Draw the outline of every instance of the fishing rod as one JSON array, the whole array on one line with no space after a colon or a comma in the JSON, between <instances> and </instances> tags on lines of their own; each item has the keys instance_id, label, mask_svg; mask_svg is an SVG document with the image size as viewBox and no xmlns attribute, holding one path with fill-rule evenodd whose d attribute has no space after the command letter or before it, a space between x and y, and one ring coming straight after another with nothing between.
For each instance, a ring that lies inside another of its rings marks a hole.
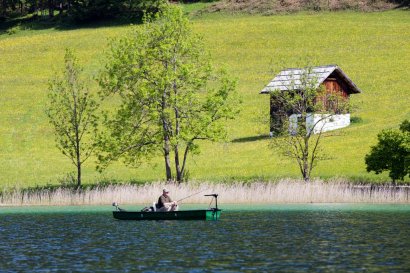
<instances>
[{"instance_id":1,"label":"fishing rod","mask_svg":"<svg viewBox=\"0 0 410 273\"><path fill-rule=\"evenodd\" d=\"M209 189L210 188L207 188L203 190L188 196L178 200L175 202L179 202L193 196L205 191Z\"/></svg>"}]
</instances>

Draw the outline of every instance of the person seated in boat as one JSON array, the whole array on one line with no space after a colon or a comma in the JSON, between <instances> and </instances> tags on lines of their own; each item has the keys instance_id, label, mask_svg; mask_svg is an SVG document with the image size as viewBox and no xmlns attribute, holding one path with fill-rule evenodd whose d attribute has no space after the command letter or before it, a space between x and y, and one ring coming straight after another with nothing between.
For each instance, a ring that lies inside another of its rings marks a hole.
<instances>
[{"instance_id":1,"label":"person seated in boat","mask_svg":"<svg viewBox=\"0 0 410 273\"><path fill-rule=\"evenodd\" d=\"M156 207L158 212L173 211L177 211L178 209L178 205L176 201L172 201L171 197L168 195L170 191L164 188L163 191L162 195L159 198Z\"/></svg>"}]
</instances>

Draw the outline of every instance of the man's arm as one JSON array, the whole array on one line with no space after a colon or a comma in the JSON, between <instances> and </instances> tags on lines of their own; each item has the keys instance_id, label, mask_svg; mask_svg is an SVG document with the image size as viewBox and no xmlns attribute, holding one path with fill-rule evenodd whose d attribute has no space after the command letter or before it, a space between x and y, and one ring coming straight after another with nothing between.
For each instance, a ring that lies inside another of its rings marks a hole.
<instances>
[{"instance_id":1,"label":"man's arm","mask_svg":"<svg viewBox=\"0 0 410 273\"><path fill-rule=\"evenodd\" d=\"M162 202L164 205L165 206L177 205L177 202L172 201L171 197L167 196L169 197L167 198L162 195L161 198L160 196Z\"/></svg>"}]
</instances>

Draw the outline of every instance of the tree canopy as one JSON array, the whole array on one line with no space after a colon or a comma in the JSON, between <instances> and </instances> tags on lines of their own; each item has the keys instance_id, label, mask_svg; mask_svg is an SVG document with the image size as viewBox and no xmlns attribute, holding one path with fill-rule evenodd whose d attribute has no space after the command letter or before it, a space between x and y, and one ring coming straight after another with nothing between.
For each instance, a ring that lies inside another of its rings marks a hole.
<instances>
[{"instance_id":1,"label":"tree canopy","mask_svg":"<svg viewBox=\"0 0 410 273\"><path fill-rule=\"evenodd\" d=\"M365 156L365 162L367 166L366 168L368 172L374 171L377 175L385 171L389 171L389 176L394 182L397 180L403 180L408 175L410 175L410 122L406 120L400 124L400 130L384 130L377 135L378 142L376 145L371 147L370 153Z\"/></svg>"}]
</instances>

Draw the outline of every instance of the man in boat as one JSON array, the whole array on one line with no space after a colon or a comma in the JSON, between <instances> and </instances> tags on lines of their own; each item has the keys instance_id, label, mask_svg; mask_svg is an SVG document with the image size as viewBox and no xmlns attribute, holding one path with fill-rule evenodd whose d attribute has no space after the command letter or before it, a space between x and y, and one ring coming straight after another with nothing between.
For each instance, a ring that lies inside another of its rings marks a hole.
<instances>
[{"instance_id":1,"label":"man in boat","mask_svg":"<svg viewBox=\"0 0 410 273\"><path fill-rule=\"evenodd\" d=\"M178 209L178 205L176 201L172 201L171 197L167 194L169 194L169 189L168 191L165 187L163 190L163 194L159 197L156 207L157 205L157 211L161 212L170 211L177 211Z\"/></svg>"}]
</instances>

